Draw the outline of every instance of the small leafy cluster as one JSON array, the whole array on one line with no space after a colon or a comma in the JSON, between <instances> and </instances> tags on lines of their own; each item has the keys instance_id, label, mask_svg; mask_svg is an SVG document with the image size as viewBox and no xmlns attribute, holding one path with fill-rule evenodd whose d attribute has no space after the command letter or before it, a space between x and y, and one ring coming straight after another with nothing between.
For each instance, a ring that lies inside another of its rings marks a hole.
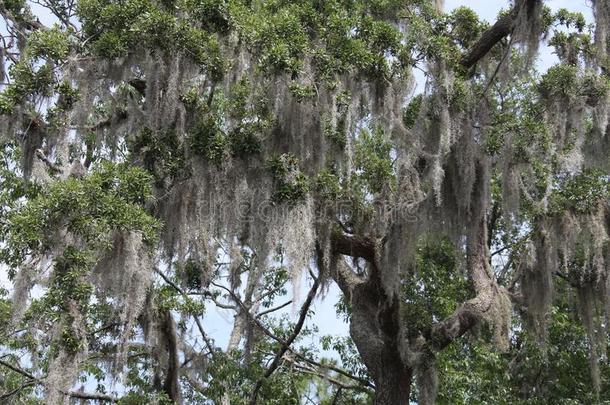
<instances>
[{"instance_id":1,"label":"small leafy cluster","mask_svg":"<svg viewBox=\"0 0 610 405\"><path fill-rule=\"evenodd\" d=\"M413 128L419 115L421 108L423 100L423 96L424 95L420 94L413 97L407 106L403 111L403 122L407 129L411 129Z\"/></svg>"},{"instance_id":2,"label":"small leafy cluster","mask_svg":"<svg viewBox=\"0 0 610 405\"><path fill-rule=\"evenodd\" d=\"M588 214L593 212L598 208L599 204L607 201L610 196L610 180L607 175L597 170L587 170L575 175L566 175L560 176L557 180L556 188L551 197L549 209L551 213L558 213L568 209L580 214Z\"/></svg>"},{"instance_id":3,"label":"small leafy cluster","mask_svg":"<svg viewBox=\"0 0 610 405\"><path fill-rule=\"evenodd\" d=\"M88 304L90 296L93 292L93 287L86 277L90 272L95 263L93 257L85 251L78 249L73 246L68 246L61 256L57 257L54 262L54 271L49 289L34 307L44 306L44 309L38 313L41 314L45 312L70 313L69 305L73 302L79 303L82 311ZM62 336L62 342L75 351L77 348L78 342L70 340L70 329L68 326ZM30 311L30 316L34 315Z\"/></svg>"},{"instance_id":4,"label":"small leafy cluster","mask_svg":"<svg viewBox=\"0 0 610 405\"><path fill-rule=\"evenodd\" d=\"M513 84L514 88L509 91L497 94L498 101L493 104L495 110L491 118L491 122L485 130L486 135L485 142L485 148L487 152L493 155L501 153L504 147L510 147L514 152L513 157L519 161L532 162L539 156L544 156L550 153L550 149L552 145L552 134L548 123L543 120L544 104L539 101L539 93L540 83L532 79L526 79ZM510 144L506 143L506 139L510 139Z\"/></svg>"},{"instance_id":5,"label":"small leafy cluster","mask_svg":"<svg viewBox=\"0 0 610 405\"><path fill-rule=\"evenodd\" d=\"M224 160L230 156L242 158L257 154L261 151L261 135L266 128L267 124L259 122L242 122L227 133L223 129L220 117L214 114L200 116L191 133L190 144L192 151L217 165L222 164Z\"/></svg>"},{"instance_id":6,"label":"small leafy cluster","mask_svg":"<svg viewBox=\"0 0 610 405\"><path fill-rule=\"evenodd\" d=\"M433 2L423 2L418 9L412 10L408 15L410 24L406 39L406 48L412 51L404 57L409 60L410 64L415 66L420 62L426 60L442 61L449 68L459 73L463 73L463 69L459 63L462 53L472 45L488 25L480 20L474 11L466 7L459 7L448 14L439 14L434 8Z\"/></svg>"},{"instance_id":7,"label":"small leafy cluster","mask_svg":"<svg viewBox=\"0 0 610 405\"><path fill-rule=\"evenodd\" d=\"M52 86L54 79L54 75L49 65L44 65L36 69L32 63L19 61L19 63L12 65L9 69L9 74L13 81L0 94L0 114L9 114L13 112L16 106L22 105L26 101L33 101L33 97L40 95L48 97L52 95Z\"/></svg>"},{"instance_id":8,"label":"small leafy cluster","mask_svg":"<svg viewBox=\"0 0 610 405\"><path fill-rule=\"evenodd\" d=\"M64 31L57 26L52 27L54 28L46 29L41 29L36 31L29 37L25 56L34 60L42 58L56 62L61 62L68 56L71 48L71 40L68 32Z\"/></svg>"},{"instance_id":9,"label":"small leafy cluster","mask_svg":"<svg viewBox=\"0 0 610 405\"><path fill-rule=\"evenodd\" d=\"M315 87L311 85L303 85L296 83L291 83L290 88L291 93L296 100L301 103L310 100L314 99L317 93Z\"/></svg>"},{"instance_id":10,"label":"small leafy cluster","mask_svg":"<svg viewBox=\"0 0 610 405\"><path fill-rule=\"evenodd\" d=\"M332 143L340 148L346 147L347 137L345 125L345 120L342 116L334 126L330 118L327 118L324 123L324 134Z\"/></svg>"},{"instance_id":11,"label":"small leafy cluster","mask_svg":"<svg viewBox=\"0 0 610 405\"><path fill-rule=\"evenodd\" d=\"M196 116L196 121L189 135L190 148L196 155L204 157L216 165L220 165L227 157L234 157L244 159L260 153L265 134L272 124L268 107L268 100L245 78L230 88L227 94L216 94L211 104L202 100L194 89L186 93L182 98L182 102L192 110Z\"/></svg>"},{"instance_id":12,"label":"small leafy cluster","mask_svg":"<svg viewBox=\"0 0 610 405\"><path fill-rule=\"evenodd\" d=\"M55 86L55 90L58 95L57 108L60 110L67 110L71 109L79 98L79 93L77 89L73 87L70 83L66 81L62 81Z\"/></svg>"},{"instance_id":13,"label":"small leafy cluster","mask_svg":"<svg viewBox=\"0 0 610 405\"><path fill-rule=\"evenodd\" d=\"M354 162L356 172L354 176L354 182L362 185L365 191L375 194L380 193L386 188L391 189L395 186L396 179L395 177L393 161L391 156L392 144L386 133L379 126L371 131L364 129L361 131L355 145Z\"/></svg>"},{"instance_id":14,"label":"small leafy cluster","mask_svg":"<svg viewBox=\"0 0 610 405\"><path fill-rule=\"evenodd\" d=\"M331 209L333 215L341 215L345 224L352 227L374 218L376 206L371 203L373 198L378 197L385 192L395 190L396 181L394 163L392 156L392 144L387 135L381 128L377 127L372 131L362 129L354 145L353 171L350 176L345 176L338 167L331 165L320 171L311 180L312 189L325 207Z\"/></svg>"},{"instance_id":15,"label":"small leafy cluster","mask_svg":"<svg viewBox=\"0 0 610 405\"><path fill-rule=\"evenodd\" d=\"M70 33L55 26L48 29L39 29L30 35L22 56L16 63L10 65L8 72L12 82L5 87L0 96L0 114L11 114L17 106L23 106L33 102L37 96L49 97L57 91L56 87L60 84L53 66L63 62L69 54L72 47ZM61 109L67 109L72 106L64 103L56 106Z\"/></svg>"},{"instance_id":16,"label":"small leafy cluster","mask_svg":"<svg viewBox=\"0 0 610 405\"><path fill-rule=\"evenodd\" d=\"M188 11L188 3L168 4L166 8L149 0L130 0L126 2L118 3L105 0L86 0L79 2L78 12L83 24L84 33L93 40L89 44L94 54L107 58L115 58L125 56L144 47L151 50L160 49L168 53L176 51L183 53L208 72L215 81L222 77L225 67L225 62L221 55L218 40L213 34L192 24L187 18L178 17Z\"/></svg>"},{"instance_id":17,"label":"small leafy cluster","mask_svg":"<svg viewBox=\"0 0 610 405\"><path fill-rule=\"evenodd\" d=\"M334 122L330 116L325 117L323 121L323 130L326 137L335 145L340 149L344 149L347 143L348 133L347 122L347 118L351 96L349 92L344 91L336 94L336 111L334 111L335 118Z\"/></svg>"},{"instance_id":18,"label":"small leafy cluster","mask_svg":"<svg viewBox=\"0 0 610 405\"><path fill-rule=\"evenodd\" d=\"M594 48L592 38L588 33L580 32L575 32L555 31L549 41L549 45L554 47L558 56L567 63L574 65L578 64L579 57L591 58L594 52Z\"/></svg>"},{"instance_id":19,"label":"small leafy cluster","mask_svg":"<svg viewBox=\"0 0 610 405\"><path fill-rule=\"evenodd\" d=\"M95 251L110 249L112 242L113 231L133 231L141 233L145 242L154 243L159 224L144 208L145 203L151 198L151 176L144 170L122 164L102 163L99 168L84 178L70 178L53 182L46 190L22 206L8 213L3 239L6 245L2 250L1 260L16 268L30 253L44 253L56 247L58 234L69 233L82 240L88 250Z\"/></svg>"},{"instance_id":20,"label":"small leafy cluster","mask_svg":"<svg viewBox=\"0 0 610 405\"><path fill-rule=\"evenodd\" d=\"M128 144L130 151L141 159L144 167L148 172L154 175L158 183L166 177L174 178L178 177L186 170L185 166L184 149L180 140L177 134L174 130L164 130L154 131L147 127L143 127Z\"/></svg>"},{"instance_id":21,"label":"small leafy cluster","mask_svg":"<svg viewBox=\"0 0 610 405\"><path fill-rule=\"evenodd\" d=\"M345 193L340 176L332 170L328 169L324 169L317 174L315 181L315 190L322 199L326 201L336 201L343 197Z\"/></svg>"},{"instance_id":22,"label":"small leafy cluster","mask_svg":"<svg viewBox=\"0 0 610 405\"><path fill-rule=\"evenodd\" d=\"M372 2L336 0L321 2L302 1L293 2L279 1L271 1L256 5L238 1L229 2L228 10L229 18L250 47L259 57L261 69L275 74L286 73L295 77L300 73L306 56L310 55L322 81L332 83L337 75L352 71L362 73L367 79L375 80L381 77L389 77L392 72L399 70L403 67L400 55L406 52L401 41L402 35L395 25L385 21L389 12L397 13L405 7L403 3L396 1ZM310 96L308 92L299 96Z\"/></svg>"},{"instance_id":23,"label":"small leafy cluster","mask_svg":"<svg viewBox=\"0 0 610 405\"><path fill-rule=\"evenodd\" d=\"M481 34L486 27L486 23L480 21L476 12L469 8L464 6L461 6L454 9L451 13L446 16L449 34L462 50L470 48L475 41L478 40Z\"/></svg>"},{"instance_id":24,"label":"small leafy cluster","mask_svg":"<svg viewBox=\"0 0 610 405\"><path fill-rule=\"evenodd\" d=\"M225 160L229 143L219 121L219 117L215 115L207 115L199 118L191 133L190 147L198 155L203 156L214 164L219 165Z\"/></svg>"},{"instance_id":25,"label":"small leafy cluster","mask_svg":"<svg viewBox=\"0 0 610 405\"><path fill-rule=\"evenodd\" d=\"M584 99L589 105L595 106L608 92L609 83L607 78L598 75L591 71L581 72L578 66L566 64L559 64L552 67L543 75L539 84L538 89L543 98L552 101L574 101L580 98Z\"/></svg>"},{"instance_id":26,"label":"small leafy cluster","mask_svg":"<svg viewBox=\"0 0 610 405\"><path fill-rule=\"evenodd\" d=\"M276 183L276 189L273 198L276 202L296 202L305 198L310 190L310 180L308 176L300 170L298 160L294 155L288 154L281 154L267 159L266 166Z\"/></svg>"},{"instance_id":27,"label":"small leafy cluster","mask_svg":"<svg viewBox=\"0 0 610 405\"><path fill-rule=\"evenodd\" d=\"M410 273L409 281L404 283L403 292L405 298L409 304L404 315L409 325L413 325L413 330L426 331L436 319L445 319L456 309L459 304L467 299L470 294L467 279L457 269L457 260L455 249L450 241L443 239L436 241L430 238L421 241L418 245L414 267Z\"/></svg>"},{"instance_id":28,"label":"small leafy cluster","mask_svg":"<svg viewBox=\"0 0 610 405\"><path fill-rule=\"evenodd\" d=\"M582 13L578 12L574 12L569 10L565 8L561 8L555 13L554 18L560 25L564 25L566 28L570 28L574 27L577 31L581 32L585 29L587 24L585 17Z\"/></svg>"}]
</instances>

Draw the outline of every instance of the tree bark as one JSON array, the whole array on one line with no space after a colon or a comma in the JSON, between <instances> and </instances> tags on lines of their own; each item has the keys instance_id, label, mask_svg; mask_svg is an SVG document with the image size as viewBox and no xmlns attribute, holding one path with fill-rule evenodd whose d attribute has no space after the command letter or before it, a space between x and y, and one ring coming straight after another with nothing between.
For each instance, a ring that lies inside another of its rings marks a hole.
<instances>
[{"instance_id":1,"label":"tree bark","mask_svg":"<svg viewBox=\"0 0 610 405\"><path fill-rule=\"evenodd\" d=\"M351 304L350 334L366 367L375 384L375 404L408 405L414 368L421 366L413 357L412 353L436 352L442 350L452 342L463 335L481 320L493 321L490 312L496 309L496 301L502 298L504 292L493 277L490 269L487 228L488 167L479 161L476 172L476 181L473 188L476 192L472 199L472 211L469 216L472 225L467 244L467 268L469 278L476 296L462 304L456 312L447 318L434 324L429 332L421 337L426 342L410 347L407 338L409 328L401 317L401 306L409 304L402 303L397 292L389 291L382 284L383 272L392 270L380 268L376 258L375 241L369 238L350 235L334 235L331 243L333 254L364 258L369 262L369 270L366 277L355 274L351 269L336 262L331 274Z\"/></svg>"},{"instance_id":2,"label":"tree bark","mask_svg":"<svg viewBox=\"0 0 610 405\"><path fill-rule=\"evenodd\" d=\"M406 405L410 404L410 389L412 381L412 370L404 366L400 361L396 361L398 357L388 357L385 362L384 375L376 380L376 385L374 405ZM392 353L386 353L388 356Z\"/></svg>"},{"instance_id":3,"label":"tree bark","mask_svg":"<svg viewBox=\"0 0 610 405\"><path fill-rule=\"evenodd\" d=\"M179 369L178 346L176 328L175 322L169 310L166 310L163 315L164 319L162 332L165 340L168 358L168 362L165 379L163 386L163 390L168 396L172 403L178 404L182 403L179 384Z\"/></svg>"},{"instance_id":4,"label":"tree bark","mask_svg":"<svg viewBox=\"0 0 610 405\"><path fill-rule=\"evenodd\" d=\"M395 295L389 296L384 292L377 274L374 270L368 281L355 286L351 294L352 314L350 324L350 335L356 345L361 357L375 384L375 397L374 404L379 405L408 405L413 371L405 362L401 352L401 326L399 298Z\"/></svg>"}]
</instances>

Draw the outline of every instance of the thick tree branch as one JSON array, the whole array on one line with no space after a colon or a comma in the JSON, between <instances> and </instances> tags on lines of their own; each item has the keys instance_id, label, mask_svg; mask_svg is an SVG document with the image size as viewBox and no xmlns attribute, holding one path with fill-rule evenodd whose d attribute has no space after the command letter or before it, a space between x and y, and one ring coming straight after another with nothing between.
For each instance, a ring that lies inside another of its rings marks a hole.
<instances>
[{"instance_id":1,"label":"thick tree branch","mask_svg":"<svg viewBox=\"0 0 610 405\"><path fill-rule=\"evenodd\" d=\"M471 328L475 326L480 319L480 315L472 309L473 303L469 301L465 303L451 315L443 321L438 323L433 326L428 340L434 350L439 351L445 348L455 340L468 332Z\"/></svg>"},{"instance_id":2,"label":"thick tree branch","mask_svg":"<svg viewBox=\"0 0 610 405\"><path fill-rule=\"evenodd\" d=\"M344 262L336 256L341 255L364 259L368 261L374 269L376 269L375 254L375 241L371 238L341 233L333 233L331 237L331 265L330 274L348 300L350 299L354 287L366 281L348 267ZM318 256L324 254L319 248Z\"/></svg>"},{"instance_id":3,"label":"thick tree branch","mask_svg":"<svg viewBox=\"0 0 610 405\"><path fill-rule=\"evenodd\" d=\"M473 188L478 191L474 207L476 207L472 220L474 225L468 236L467 249L467 260L466 264L469 278L476 296L462 304L454 313L444 320L432 326L430 334L427 338L428 342L433 350L441 350L457 338L463 335L474 326L477 322L485 320L494 322L499 314L489 313L497 308L499 300L503 299L509 294L497 282L491 271L490 256L488 241L488 222L486 218L486 207L484 202L487 192L484 183L487 179L486 166L481 165Z\"/></svg>"},{"instance_id":4,"label":"thick tree branch","mask_svg":"<svg viewBox=\"0 0 610 405\"><path fill-rule=\"evenodd\" d=\"M487 247L486 221L482 220L479 228L480 230L469 243L468 250L468 258L467 262L469 277L476 293L475 297L462 304L454 313L444 320L432 326L428 341L432 348L438 351L443 349L456 339L462 336L480 321L489 319L489 311L493 308L496 301L502 299L502 295L507 293L497 282L491 273L489 261L489 251Z\"/></svg>"},{"instance_id":5,"label":"thick tree branch","mask_svg":"<svg viewBox=\"0 0 610 405\"><path fill-rule=\"evenodd\" d=\"M375 263L375 241L370 238L352 235L347 235L338 233L334 233L331 238L331 248L334 254L340 254L357 258L362 258L372 263Z\"/></svg>"},{"instance_id":6,"label":"thick tree branch","mask_svg":"<svg viewBox=\"0 0 610 405\"><path fill-rule=\"evenodd\" d=\"M181 403L181 395L179 383L179 358L178 343L176 325L170 311L168 310L163 312L163 323L161 326L161 331L165 339L167 354L167 366L165 380L163 384L163 390L168 396L173 403Z\"/></svg>"},{"instance_id":7,"label":"thick tree branch","mask_svg":"<svg viewBox=\"0 0 610 405\"><path fill-rule=\"evenodd\" d=\"M62 171L61 167L50 161L42 150L43 149L36 149L35 153L36 157L44 163L48 168L51 173L56 174L61 173Z\"/></svg>"},{"instance_id":8,"label":"thick tree branch","mask_svg":"<svg viewBox=\"0 0 610 405\"><path fill-rule=\"evenodd\" d=\"M337 284L346 298L346 299L351 300L351 295L354 288L358 285L365 282L365 280L348 267L348 265L340 258L332 258L330 273L333 279Z\"/></svg>"},{"instance_id":9,"label":"thick tree branch","mask_svg":"<svg viewBox=\"0 0 610 405\"><path fill-rule=\"evenodd\" d=\"M65 394L73 398L80 399L114 403L118 402L118 398L109 395L93 393L89 393L77 391L71 391Z\"/></svg>"},{"instance_id":10,"label":"thick tree branch","mask_svg":"<svg viewBox=\"0 0 610 405\"><path fill-rule=\"evenodd\" d=\"M537 4L541 2L540 0L518 0L511 11L498 19L495 24L483 33L479 39L460 60L460 64L467 69L471 68L479 61L501 40L512 33L515 27L521 12L527 12L529 17Z\"/></svg>"},{"instance_id":11,"label":"thick tree branch","mask_svg":"<svg viewBox=\"0 0 610 405\"><path fill-rule=\"evenodd\" d=\"M480 60L502 39L507 36L512 32L518 13L518 6L515 6L509 14L505 15L498 19L494 25L482 34L478 41L470 48L466 54L461 57L460 64L468 69L475 65Z\"/></svg>"}]
</instances>

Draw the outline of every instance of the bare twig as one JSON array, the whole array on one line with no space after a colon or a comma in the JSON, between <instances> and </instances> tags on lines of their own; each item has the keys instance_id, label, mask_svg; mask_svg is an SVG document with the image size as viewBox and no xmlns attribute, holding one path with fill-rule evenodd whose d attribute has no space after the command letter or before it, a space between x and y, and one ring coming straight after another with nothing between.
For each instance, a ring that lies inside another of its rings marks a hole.
<instances>
[{"instance_id":1,"label":"bare twig","mask_svg":"<svg viewBox=\"0 0 610 405\"><path fill-rule=\"evenodd\" d=\"M0 365L2 365L7 368L8 368L13 371L26 377L31 380L38 382L42 381L41 380L24 370L5 361L0 359Z\"/></svg>"},{"instance_id":2,"label":"bare twig","mask_svg":"<svg viewBox=\"0 0 610 405\"><path fill-rule=\"evenodd\" d=\"M4 394L0 395L0 400L5 400L21 391L22 390L30 386L35 385L36 385L36 381L28 381L20 386Z\"/></svg>"},{"instance_id":3,"label":"bare twig","mask_svg":"<svg viewBox=\"0 0 610 405\"><path fill-rule=\"evenodd\" d=\"M288 300L288 301L276 307L271 308L261 312L256 315L257 318L259 318L270 313L274 312L286 307L292 303L293 302L292 300Z\"/></svg>"},{"instance_id":4,"label":"bare twig","mask_svg":"<svg viewBox=\"0 0 610 405\"><path fill-rule=\"evenodd\" d=\"M62 392L62 394L67 395L74 398L95 400L99 401L114 402L118 402L117 398L109 395L93 393L89 393L73 391L67 392ZM0 359L0 365L1 365L29 379L31 381L26 382L19 390L24 388L30 385L40 385L44 383L44 379L40 379L34 376L28 372L3 360ZM18 390L17 391L5 394L2 396L0 396L0 399L5 398L10 395L14 395Z\"/></svg>"},{"instance_id":5,"label":"bare twig","mask_svg":"<svg viewBox=\"0 0 610 405\"><path fill-rule=\"evenodd\" d=\"M211 284L228 292L234 301L242 308L244 313L255 325L260 330L268 337L285 346L285 341L281 338L273 333L266 327L262 323L259 319L251 314L248 309L238 296L229 289L221 285L212 282ZM353 375L346 371L334 366L320 363L290 348L288 350L299 359L322 369L327 369L335 372L360 383L364 386L373 389L374 385L370 381Z\"/></svg>"},{"instance_id":6,"label":"bare twig","mask_svg":"<svg viewBox=\"0 0 610 405\"><path fill-rule=\"evenodd\" d=\"M258 394L265 380L269 378L279 366L284 355L291 345L299 335L301 331L310 308L317 293L318 288L320 284L321 277L317 277L314 281L305 301L301 307L299 318L291 334L283 344L262 378L258 380L253 391L250 402L251 405L256 405Z\"/></svg>"},{"instance_id":7,"label":"bare twig","mask_svg":"<svg viewBox=\"0 0 610 405\"><path fill-rule=\"evenodd\" d=\"M212 343L210 339L205 332L200 320L198 316L194 314L191 314L200 333L208 349L212 355L215 351L214 345ZM177 285L162 272L155 268L155 272L162 277L162 279L179 293L186 299L189 299L188 295Z\"/></svg>"}]
</instances>

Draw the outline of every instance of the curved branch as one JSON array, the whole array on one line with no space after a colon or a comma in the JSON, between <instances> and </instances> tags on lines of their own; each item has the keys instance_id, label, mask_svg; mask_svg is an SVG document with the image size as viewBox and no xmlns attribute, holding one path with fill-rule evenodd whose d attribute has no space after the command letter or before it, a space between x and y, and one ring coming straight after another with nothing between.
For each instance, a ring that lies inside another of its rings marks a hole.
<instances>
[{"instance_id":1,"label":"curved branch","mask_svg":"<svg viewBox=\"0 0 610 405\"><path fill-rule=\"evenodd\" d=\"M481 317L473 308L479 300L476 296L474 299L465 303L446 319L438 323L433 326L428 339L433 349L439 351L445 348L455 340L465 334L477 324Z\"/></svg>"},{"instance_id":2,"label":"curved branch","mask_svg":"<svg viewBox=\"0 0 610 405\"><path fill-rule=\"evenodd\" d=\"M524 9L530 16L537 3L542 2L539 0L523 0L517 2L511 11L507 14L499 18L494 25L484 32L479 39L460 60L460 64L467 69L471 68L480 60L500 41L505 37L511 34L515 28L520 12Z\"/></svg>"},{"instance_id":3,"label":"curved branch","mask_svg":"<svg viewBox=\"0 0 610 405\"><path fill-rule=\"evenodd\" d=\"M30 386L37 385L36 381L31 380L27 382L16 388L1 395L0 396L0 400L7 400L12 396L18 393L22 390Z\"/></svg>"},{"instance_id":4,"label":"curved branch","mask_svg":"<svg viewBox=\"0 0 610 405\"><path fill-rule=\"evenodd\" d=\"M282 304L275 307L270 308L261 312L256 315L257 318L259 318L270 313L280 310L283 308L287 307L289 305L293 302L292 300L288 300L288 301Z\"/></svg>"},{"instance_id":5,"label":"curved branch","mask_svg":"<svg viewBox=\"0 0 610 405\"><path fill-rule=\"evenodd\" d=\"M331 248L333 253L340 254L357 258L362 258L372 263L375 263L375 241L370 238L366 237L336 233L334 233L331 238Z\"/></svg>"},{"instance_id":6,"label":"curved branch","mask_svg":"<svg viewBox=\"0 0 610 405\"><path fill-rule=\"evenodd\" d=\"M497 301L502 298L502 294L508 294L497 282L491 273L488 247L487 242L487 225L484 217L479 220L478 229L471 237L467 249L467 263L468 271L476 296L462 304L451 316L432 326L428 340L434 350L441 350L463 335L479 322L485 319L489 320L489 312Z\"/></svg>"},{"instance_id":7,"label":"curved branch","mask_svg":"<svg viewBox=\"0 0 610 405\"><path fill-rule=\"evenodd\" d=\"M27 378L36 382L40 382L41 380L24 370L5 361L0 359L0 365L1 365L17 373L22 375Z\"/></svg>"},{"instance_id":8,"label":"curved branch","mask_svg":"<svg viewBox=\"0 0 610 405\"><path fill-rule=\"evenodd\" d=\"M302 373L312 375L324 379L330 383L335 385L341 389L346 389L360 391L368 391L366 388L359 384L348 384L340 381L310 366L302 365L297 362L293 359L286 357L285 360L294 365L297 370Z\"/></svg>"}]
</instances>

